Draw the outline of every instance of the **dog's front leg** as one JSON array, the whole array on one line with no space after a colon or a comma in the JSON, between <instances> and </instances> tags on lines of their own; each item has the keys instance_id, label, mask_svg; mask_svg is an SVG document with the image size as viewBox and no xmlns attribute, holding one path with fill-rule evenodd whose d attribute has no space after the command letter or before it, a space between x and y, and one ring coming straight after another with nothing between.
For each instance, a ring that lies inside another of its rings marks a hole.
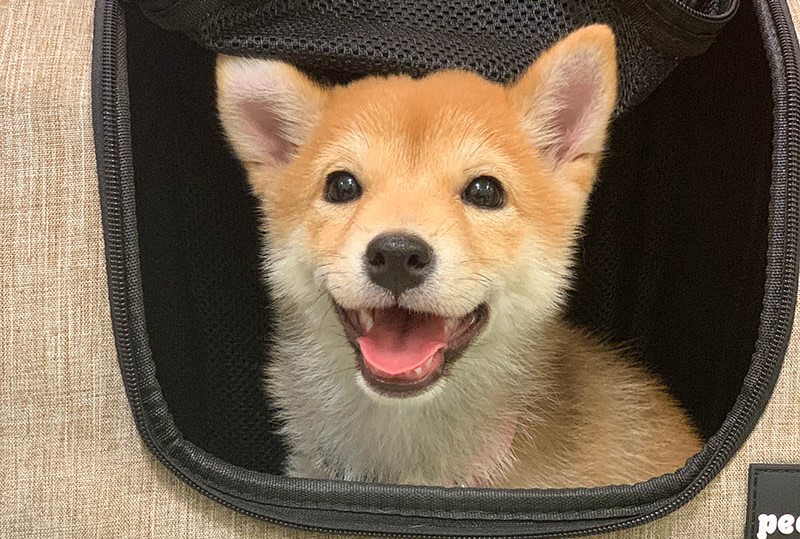
<instances>
[{"instance_id":1,"label":"dog's front leg","mask_svg":"<svg viewBox=\"0 0 800 539\"><path fill-rule=\"evenodd\" d=\"M316 464L313 459L299 453L295 452L289 456L285 468L287 476L314 479L332 479L331 475L326 471L324 467Z\"/></svg>"}]
</instances>

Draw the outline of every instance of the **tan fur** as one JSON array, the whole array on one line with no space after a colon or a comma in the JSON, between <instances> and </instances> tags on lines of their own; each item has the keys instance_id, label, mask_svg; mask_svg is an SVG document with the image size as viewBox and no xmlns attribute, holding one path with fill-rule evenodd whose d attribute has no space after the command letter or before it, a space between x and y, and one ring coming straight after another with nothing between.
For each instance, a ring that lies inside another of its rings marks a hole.
<instances>
[{"instance_id":1,"label":"tan fur","mask_svg":"<svg viewBox=\"0 0 800 539\"><path fill-rule=\"evenodd\" d=\"M463 71L446 71L415 80L409 77L367 78L342 87L322 88L281 62L220 57L218 68L219 110L229 140L246 168L253 189L263 202L266 243L265 270L279 317L268 387L278 403L291 447L291 474L361 480L447 485L469 483L471 464L510 421L517 424L512 450L491 464L479 483L500 486L582 486L639 481L677 469L700 445L680 408L648 374L559 321L575 241L605 143L606 130L616 97L616 66L613 36L607 27L593 26L577 31L541 56L516 84L504 87ZM401 307L460 317L485 301L490 307L490 320L446 378L424 396L408 399L382 399L362 389L351 350L332 311L333 300L346 308L385 307L387 299L366 281L361 268L364 246L379 233L403 230L422 236L437 251L437 272L429 282L400 296ZM459 195L469 180L484 173L499 178L507 191L507 206L490 212L465 205ZM337 169L351 171L363 186L363 197L350 204L329 204L321 198L326 176ZM565 113L565 95L582 105L577 116ZM564 131L563 125L575 120L576 129Z\"/></svg>"},{"instance_id":2,"label":"tan fur","mask_svg":"<svg viewBox=\"0 0 800 539\"><path fill-rule=\"evenodd\" d=\"M517 436L513 449L517 461L512 473L504 479L503 486L515 488L542 485L553 488L635 483L673 471L700 449L701 443L678 405L655 379L640 367L621 360L620 354L579 331L555 324L550 335L550 347L561 350L550 365L553 387L553 401L542 409L530 410L528 431L536 436Z\"/></svg>"}]
</instances>

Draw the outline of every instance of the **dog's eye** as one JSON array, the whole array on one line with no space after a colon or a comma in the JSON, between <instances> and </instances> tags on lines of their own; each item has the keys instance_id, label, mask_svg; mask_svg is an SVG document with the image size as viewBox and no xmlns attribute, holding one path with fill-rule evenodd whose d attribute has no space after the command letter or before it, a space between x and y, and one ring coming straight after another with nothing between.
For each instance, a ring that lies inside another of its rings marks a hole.
<instances>
[{"instance_id":1,"label":"dog's eye","mask_svg":"<svg viewBox=\"0 0 800 539\"><path fill-rule=\"evenodd\" d=\"M362 193L362 188L356 179L351 173L344 171L337 171L328 175L324 195L327 201L333 203L346 203L358 199Z\"/></svg>"},{"instance_id":2,"label":"dog's eye","mask_svg":"<svg viewBox=\"0 0 800 539\"><path fill-rule=\"evenodd\" d=\"M490 176L479 176L471 181L466 187L462 193L462 201L480 208L495 209L502 207L505 202L505 194L501 184L498 180Z\"/></svg>"}]
</instances>

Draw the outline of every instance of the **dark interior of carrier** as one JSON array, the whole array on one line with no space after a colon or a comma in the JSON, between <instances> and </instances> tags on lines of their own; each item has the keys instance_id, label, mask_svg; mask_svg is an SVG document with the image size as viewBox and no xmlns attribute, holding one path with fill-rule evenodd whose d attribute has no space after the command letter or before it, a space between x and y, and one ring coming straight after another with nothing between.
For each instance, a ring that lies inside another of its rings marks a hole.
<instances>
[{"instance_id":1,"label":"dark interior of carrier","mask_svg":"<svg viewBox=\"0 0 800 539\"><path fill-rule=\"evenodd\" d=\"M577 281L568 312L569 319L617 342L630 345L688 410L704 437L717 431L739 393L754 350L765 281L772 125L770 75L752 7L746 2L706 53L682 60L662 83L617 118L577 260ZM257 214L242 173L223 139L214 108L213 53L180 33L162 30L134 8L126 9L133 158L142 277L149 344L167 405L184 437L223 460L253 470L279 473L284 451L261 386L261 373L270 336L271 317L267 292L260 282Z\"/></svg>"}]
</instances>

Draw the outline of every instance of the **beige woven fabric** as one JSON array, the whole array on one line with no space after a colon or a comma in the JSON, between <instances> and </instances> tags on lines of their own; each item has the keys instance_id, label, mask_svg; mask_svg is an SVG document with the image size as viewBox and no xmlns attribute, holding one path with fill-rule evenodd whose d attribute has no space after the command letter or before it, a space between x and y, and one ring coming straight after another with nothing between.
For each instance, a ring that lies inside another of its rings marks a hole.
<instances>
[{"instance_id":1,"label":"beige woven fabric","mask_svg":"<svg viewBox=\"0 0 800 539\"><path fill-rule=\"evenodd\" d=\"M21 538L274 538L311 537L244 517L210 501L183 485L149 455L134 429L117 368L107 304L103 246L92 139L90 81L93 0L54 0L50 2L0 1L0 539ZM617 538L684 537L741 537L744 525L747 466L751 461L800 462L800 401L800 330L792 343L775 395L757 429L727 469L697 498L676 513L651 524L612 536Z\"/></svg>"},{"instance_id":2,"label":"beige woven fabric","mask_svg":"<svg viewBox=\"0 0 800 539\"><path fill-rule=\"evenodd\" d=\"M135 431L120 379L110 324L91 119L90 71L94 0L67 0L44 2L0 0L0 539L43 538L213 538L294 537L294 533L280 531L211 502L180 483L148 454Z\"/></svg>"}]
</instances>

